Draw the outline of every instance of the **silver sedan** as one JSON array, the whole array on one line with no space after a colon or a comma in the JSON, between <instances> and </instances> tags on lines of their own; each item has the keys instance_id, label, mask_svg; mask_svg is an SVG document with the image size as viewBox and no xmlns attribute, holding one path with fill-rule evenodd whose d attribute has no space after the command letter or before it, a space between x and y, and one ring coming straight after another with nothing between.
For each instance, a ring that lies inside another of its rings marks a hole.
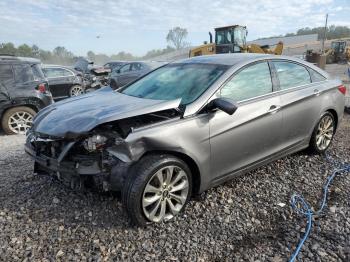
<instances>
[{"instance_id":1,"label":"silver sedan","mask_svg":"<svg viewBox=\"0 0 350 262\"><path fill-rule=\"evenodd\" d=\"M199 193L274 160L306 148L315 153L325 152L330 145L343 114L345 88L340 81L330 79L327 73L309 63L289 57L252 54L227 54L196 57L168 64L149 73L138 80L115 91L106 88L96 92L55 104L41 111L34 120L33 127L29 132L25 149L36 162L35 171L51 174L76 189L93 182L105 190L121 191L124 205L132 221L141 225L170 219L183 210L191 195Z\"/></svg>"}]
</instances>

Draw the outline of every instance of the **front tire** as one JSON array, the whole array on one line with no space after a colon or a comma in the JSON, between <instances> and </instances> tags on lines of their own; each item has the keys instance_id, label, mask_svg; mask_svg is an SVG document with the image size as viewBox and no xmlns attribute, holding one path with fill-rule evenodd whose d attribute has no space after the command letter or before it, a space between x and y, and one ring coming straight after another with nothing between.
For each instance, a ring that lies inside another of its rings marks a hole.
<instances>
[{"instance_id":1,"label":"front tire","mask_svg":"<svg viewBox=\"0 0 350 262\"><path fill-rule=\"evenodd\" d=\"M185 162L178 158L170 155L162 154L148 155L143 158L134 166L130 176L127 177L122 194L123 203L132 223L139 226L144 226L149 223L156 223L169 220L183 210L191 196L192 186L192 177L190 169Z\"/></svg>"},{"instance_id":2,"label":"front tire","mask_svg":"<svg viewBox=\"0 0 350 262\"><path fill-rule=\"evenodd\" d=\"M330 112L325 112L321 117L314 130L310 141L309 149L311 153L321 154L325 152L327 150L331 143L333 139L335 133L336 127L336 125L334 117Z\"/></svg>"},{"instance_id":3,"label":"front tire","mask_svg":"<svg viewBox=\"0 0 350 262\"><path fill-rule=\"evenodd\" d=\"M18 134L25 134L27 130L31 127L33 119L36 113L34 110L28 107L24 106L18 106L20 107L15 107L10 109L5 112L2 118L2 127L4 131L7 135Z\"/></svg>"}]
</instances>

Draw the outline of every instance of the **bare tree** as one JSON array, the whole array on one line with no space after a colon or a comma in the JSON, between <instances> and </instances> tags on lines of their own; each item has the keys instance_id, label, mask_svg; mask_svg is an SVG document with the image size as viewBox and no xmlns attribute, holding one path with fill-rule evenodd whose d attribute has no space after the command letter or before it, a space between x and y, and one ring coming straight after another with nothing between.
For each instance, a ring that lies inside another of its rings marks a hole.
<instances>
[{"instance_id":1,"label":"bare tree","mask_svg":"<svg viewBox=\"0 0 350 262\"><path fill-rule=\"evenodd\" d=\"M180 49L185 47L189 45L185 40L188 34L188 33L187 29L178 27L174 27L173 29L170 29L166 37L167 42L171 44L173 44L176 49Z\"/></svg>"}]
</instances>

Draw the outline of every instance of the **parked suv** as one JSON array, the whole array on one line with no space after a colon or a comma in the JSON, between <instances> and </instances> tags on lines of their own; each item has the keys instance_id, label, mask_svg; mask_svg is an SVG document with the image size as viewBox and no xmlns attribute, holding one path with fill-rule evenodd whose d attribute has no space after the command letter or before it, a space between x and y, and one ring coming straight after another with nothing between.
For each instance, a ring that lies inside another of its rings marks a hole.
<instances>
[{"instance_id":1,"label":"parked suv","mask_svg":"<svg viewBox=\"0 0 350 262\"><path fill-rule=\"evenodd\" d=\"M24 58L0 55L0 117L2 128L6 134L24 134L31 126L34 115L41 109L53 102L52 96L49 90L47 81L41 69L40 60L29 58Z\"/></svg>"},{"instance_id":2,"label":"parked suv","mask_svg":"<svg viewBox=\"0 0 350 262\"><path fill-rule=\"evenodd\" d=\"M83 94L85 89L84 89L82 73L77 71L72 68L62 66L48 65L44 65L42 69L48 81L50 90L54 99L56 100L69 97L77 96Z\"/></svg>"}]
</instances>

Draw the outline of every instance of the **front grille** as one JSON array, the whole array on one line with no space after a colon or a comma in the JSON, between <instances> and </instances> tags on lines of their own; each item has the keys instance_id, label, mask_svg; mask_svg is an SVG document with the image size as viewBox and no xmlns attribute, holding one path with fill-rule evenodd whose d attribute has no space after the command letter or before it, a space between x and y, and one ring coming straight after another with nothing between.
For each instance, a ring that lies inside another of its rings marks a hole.
<instances>
[{"instance_id":1,"label":"front grille","mask_svg":"<svg viewBox=\"0 0 350 262\"><path fill-rule=\"evenodd\" d=\"M58 157L62 151L65 144L59 141L51 141L47 142L41 141L36 141L38 142L34 142L36 150L41 154L51 158L58 158Z\"/></svg>"}]
</instances>

